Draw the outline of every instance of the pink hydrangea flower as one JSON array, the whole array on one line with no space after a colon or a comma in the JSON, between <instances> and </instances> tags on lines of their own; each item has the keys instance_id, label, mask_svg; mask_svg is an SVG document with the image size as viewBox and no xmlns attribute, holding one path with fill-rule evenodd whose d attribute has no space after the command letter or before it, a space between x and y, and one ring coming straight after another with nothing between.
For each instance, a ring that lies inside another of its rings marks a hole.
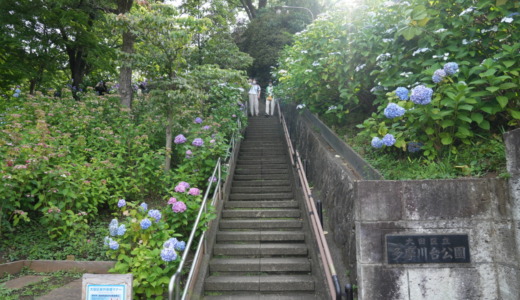
<instances>
[{"instance_id":1,"label":"pink hydrangea flower","mask_svg":"<svg viewBox=\"0 0 520 300\"><path fill-rule=\"evenodd\" d=\"M191 188L190 190L189 188L188 194L191 195L196 196L200 195L200 190L197 188Z\"/></svg>"},{"instance_id":2,"label":"pink hydrangea flower","mask_svg":"<svg viewBox=\"0 0 520 300\"><path fill-rule=\"evenodd\" d=\"M172 197L168 200L167 204L173 204L177 202L177 199L173 197Z\"/></svg>"},{"instance_id":3,"label":"pink hydrangea flower","mask_svg":"<svg viewBox=\"0 0 520 300\"><path fill-rule=\"evenodd\" d=\"M185 211L186 211L187 208L184 202L180 201L175 202L172 207L173 212L177 213L181 213Z\"/></svg>"},{"instance_id":4,"label":"pink hydrangea flower","mask_svg":"<svg viewBox=\"0 0 520 300\"><path fill-rule=\"evenodd\" d=\"M177 192L182 193L186 192L186 188L187 189L191 186L188 183L184 182L180 182L175 188L174 190Z\"/></svg>"}]
</instances>

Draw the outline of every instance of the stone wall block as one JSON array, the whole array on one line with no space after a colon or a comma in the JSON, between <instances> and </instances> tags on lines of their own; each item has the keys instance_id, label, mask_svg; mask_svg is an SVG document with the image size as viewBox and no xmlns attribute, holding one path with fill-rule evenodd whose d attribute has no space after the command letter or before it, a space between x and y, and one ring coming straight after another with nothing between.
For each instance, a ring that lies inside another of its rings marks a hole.
<instances>
[{"instance_id":1,"label":"stone wall block","mask_svg":"<svg viewBox=\"0 0 520 300\"><path fill-rule=\"evenodd\" d=\"M379 299L390 300L403 300L407 299L410 300L408 297L408 283L406 269L387 268L379 265L367 265L362 268L359 280L360 280L359 284L362 288L360 291L359 299L368 299L375 300Z\"/></svg>"},{"instance_id":2,"label":"stone wall block","mask_svg":"<svg viewBox=\"0 0 520 300\"><path fill-rule=\"evenodd\" d=\"M355 181L356 219L367 221L393 221L402 219L402 214L403 210L402 203L402 181Z\"/></svg>"},{"instance_id":3,"label":"stone wall block","mask_svg":"<svg viewBox=\"0 0 520 300\"><path fill-rule=\"evenodd\" d=\"M492 199L489 192L488 185L485 180L475 179L464 179L460 180L433 180L411 181L403 181L403 197L405 205L405 214L404 219L411 220L453 219L456 218L480 218L487 219L492 218L493 214Z\"/></svg>"},{"instance_id":4,"label":"stone wall block","mask_svg":"<svg viewBox=\"0 0 520 300\"><path fill-rule=\"evenodd\" d=\"M520 128L508 132L504 134L504 142L506 147L507 167L509 173L513 175L520 175Z\"/></svg>"},{"instance_id":5,"label":"stone wall block","mask_svg":"<svg viewBox=\"0 0 520 300\"><path fill-rule=\"evenodd\" d=\"M470 299L482 299L482 295L480 292L479 282L472 279L478 276L478 271L471 268L430 267L425 273L425 268L413 268L407 269L407 275L409 282L409 298L405 298L410 300L443 299L457 300Z\"/></svg>"}]
</instances>

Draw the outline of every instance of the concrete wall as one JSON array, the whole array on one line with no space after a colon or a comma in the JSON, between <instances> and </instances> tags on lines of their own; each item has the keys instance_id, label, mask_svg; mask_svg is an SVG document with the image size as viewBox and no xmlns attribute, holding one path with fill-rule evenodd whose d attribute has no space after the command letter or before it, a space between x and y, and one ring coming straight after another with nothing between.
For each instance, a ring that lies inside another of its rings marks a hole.
<instances>
[{"instance_id":1,"label":"concrete wall","mask_svg":"<svg viewBox=\"0 0 520 300\"><path fill-rule=\"evenodd\" d=\"M307 172L308 180L314 188L315 197L323 201L329 229L333 235L335 241L342 249L342 256L349 269L358 271L351 274L351 279L356 279L359 287L358 299L377 300L407 299L411 300L426 299L493 299L520 300L520 128L505 135L510 179L476 179L397 181L373 180L373 175L366 176L360 171L371 167L360 165L358 158L336 149L330 139L330 133L326 132L305 114L285 105L283 110L287 120L293 143L308 162ZM467 263L403 264L388 264L385 238L387 234L420 235L463 234L468 235L471 261ZM378 174L371 171L367 174Z\"/></svg>"}]
</instances>

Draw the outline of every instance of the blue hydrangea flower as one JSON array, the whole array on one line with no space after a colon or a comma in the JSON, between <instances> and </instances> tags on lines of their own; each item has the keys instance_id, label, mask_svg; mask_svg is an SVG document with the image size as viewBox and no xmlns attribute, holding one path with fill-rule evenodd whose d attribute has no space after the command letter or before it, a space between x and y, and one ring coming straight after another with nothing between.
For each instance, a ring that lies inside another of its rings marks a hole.
<instances>
[{"instance_id":1,"label":"blue hydrangea flower","mask_svg":"<svg viewBox=\"0 0 520 300\"><path fill-rule=\"evenodd\" d=\"M109 232L111 236L115 236L117 235L118 227L119 227L118 220L113 218L109 225Z\"/></svg>"},{"instance_id":2,"label":"blue hydrangea flower","mask_svg":"<svg viewBox=\"0 0 520 300\"><path fill-rule=\"evenodd\" d=\"M411 142L407 144L408 152L413 153L418 152L420 151L423 144L418 142Z\"/></svg>"},{"instance_id":3,"label":"blue hydrangea flower","mask_svg":"<svg viewBox=\"0 0 520 300\"><path fill-rule=\"evenodd\" d=\"M437 69L434 73L432 77L433 82L436 83L437 83L441 82L446 75L447 73L442 69Z\"/></svg>"},{"instance_id":4,"label":"blue hydrangea flower","mask_svg":"<svg viewBox=\"0 0 520 300\"><path fill-rule=\"evenodd\" d=\"M140 208L144 211L147 211L148 209L147 204L144 202L140 204Z\"/></svg>"},{"instance_id":5,"label":"blue hydrangea flower","mask_svg":"<svg viewBox=\"0 0 520 300\"><path fill-rule=\"evenodd\" d=\"M383 144L387 146L391 146L395 144L396 140L392 134L387 134L383 137L382 142Z\"/></svg>"},{"instance_id":6,"label":"blue hydrangea flower","mask_svg":"<svg viewBox=\"0 0 520 300\"><path fill-rule=\"evenodd\" d=\"M148 212L148 216L155 219L156 223L157 221L158 223L161 218L161 212L158 210L151 210Z\"/></svg>"},{"instance_id":7,"label":"blue hydrangea flower","mask_svg":"<svg viewBox=\"0 0 520 300\"><path fill-rule=\"evenodd\" d=\"M194 146L200 147L203 146L204 143L202 139L200 138L196 138L192 143L193 147Z\"/></svg>"},{"instance_id":8,"label":"blue hydrangea flower","mask_svg":"<svg viewBox=\"0 0 520 300\"><path fill-rule=\"evenodd\" d=\"M109 248L113 250L117 250L119 247L119 245L117 241L113 240L111 240L109 244Z\"/></svg>"},{"instance_id":9,"label":"blue hydrangea flower","mask_svg":"<svg viewBox=\"0 0 520 300\"><path fill-rule=\"evenodd\" d=\"M175 244L174 249L178 251L184 251L186 247L186 243L184 241L180 241Z\"/></svg>"},{"instance_id":10,"label":"blue hydrangea flower","mask_svg":"<svg viewBox=\"0 0 520 300\"><path fill-rule=\"evenodd\" d=\"M430 103L433 92L432 88L428 88L423 85L419 85L413 89L412 90L410 98L413 103L422 105L426 105Z\"/></svg>"},{"instance_id":11,"label":"blue hydrangea flower","mask_svg":"<svg viewBox=\"0 0 520 300\"><path fill-rule=\"evenodd\" d=\"M173 248L164 248L163 250L162 248L160 255L162 260L166 262L169 262L177 259L177 254Z\"/></svg>"},{"instance_id":12,"label":"blue hydrangea flower","mask_svg":"<svg viewBox=\"0 0 520 300\"><path fill-rule=\"evenodd\" d=\"M200 124L204 121L199 117L197 117L194 121L195 123Z\"/></svg>"},{"instance_id":13,"label":"blue hydrangea flower","mask_svg":"<svg viewBox=\"0 0 520 300\"><path fill-rule=\"evenodd\" d=\"M402 100L405 101L409 99L409 90L407 88L403 87L399 87L395 90L395 94Z\"/></svg>"},{"instance_id":14,"label":"blue hydrangea flower","mask_svg":"<svg viewBox=\"0 0 520 300\"><path fill-rule=\"evenodd\" d=\"M444 65L444 70L446 74L451 76L459 71L459 67L457 63L453 62L449 62Z\"/></svg>"},{"instance_id":15,"label":"blue hydrangea flower","mask_svg":"<svg viewBox=\"0 0 520 300\"><path fill-rule=\"evenodd\" d=\"M150 220L148 218L144 218L146 219L143 219L140 223L141 228L144 230L148 229L152 224Z\"/></svg>"},{"instance_id":16,"label":"blue hydrangea flower","mask_svg":"<svg viewBox=\"0 0 520 300\"><path fill-rule=\"evenodd\" d=\"M124 235L126 231L126 226L123 224L122 224L118 227L117 231L117 235L120 236Z\"/></svg>"},{"instance_id":17,"label":"blue hydrangea flower","mask_svg":"<svg viewBox=\"0 0 520 300\"><path fill-rule=\"evenodd\" d=\"M394 103L389 103L387 107L384 110L384 115L388 118L393 118L400 117L405 114L405 109L398 105Z\"/></svg>"},{"instance_id":18,"label":"blue hydrangea flower","mask_svg":"<svg viewBox=\"0 0 520 300\"><path fill-rule=\"evenodd\" d=\"M175 246L178 242L179 241L175 238L170 238L170 239L166 241L163 245L163 248L174 248Z\"/></svg>"},{"instance_id":19,"label":"blue hydrangea flower","mask_svg":"<svg viewBox=\"0 0 520 300\"><path fill-rule=\"evenodd\" d=\"M378 137L375 137L373 138L371 143L372 147L376 148L380 148L384 145L383 144L382 140Z\"/></svg>"},{"instance_id":20,"label":"blue hydrangea flower","mask_svg":"<svg viewBox=\"0 0 520 300\"><path fill-rule=\"evenodd\" d=\"M182 134L177 135L174 139L174 143L177 144L181 144L186 142L187 141L186 137Z\"/></svg>"},{"instance_id":21,"label":"blue hydrangea flower","mask_svg":"<svg viewBox=\"0 0 520 300\"><path fill-rule=\"evenodd\" d=\"M113 239L108 236L105 236L104 241L104 246L108 246L109 244L112 240Z\"/></svg>"},{"instance_id":22,"label":"blue hydrangea flower","mask_svg":"<svg viewBox=\"0 0 520 300\"><path fill-rule=\"evenodd\" d=\"M120 199L118 202L117 206L120 208L125 206L126 204L126 203L125 199Z\"/></svg>"}]
</instances>

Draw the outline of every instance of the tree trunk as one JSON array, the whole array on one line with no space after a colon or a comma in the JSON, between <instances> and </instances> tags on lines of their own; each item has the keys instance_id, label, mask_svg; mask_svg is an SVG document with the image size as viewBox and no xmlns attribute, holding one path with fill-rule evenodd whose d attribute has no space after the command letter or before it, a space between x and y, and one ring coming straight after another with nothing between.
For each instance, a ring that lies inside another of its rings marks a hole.
<instances>
[{"instance_id":1,"label":"tree trunk","mask_svg":"<svg viewBox=\"0 0 520 300\"><path fill-rule=\"evenodd\" d=\"M170 170L171 161L172 153L172 142L173 138L172 134L173 120L173 113L170 111L168 111L167 114L166 138L166 155L165 160L164 171L167 172Z\"/></svg>"},{"instance_id":2,"label":"tree trunk","mask_svg":"<svg viewBox=\"0 0 520 300\"><path fill-rule=\"evenodd\" d=\"M246 11L250 20L253 20L256 16L256 9L253 4L252 1L253 0L240 0L242 4L242 5Z\"/></svg>"},{"instance_id":3,"label":"tree trunk","mask_svg":"<svg viewBox=\"0 0 520 300\"><path fill-rule=\"evenodd\" d=\"M134 45L135 37L132 33L126 31L123 35L123 42L122 51L124 56L125 56L122 60L122 65L120 69L119 84L119 91L121 98L121 105L131 108L132 104L132 98L133 94L132 85L132 75L131 58L127 57L134 52L133 45Z\"/></svg>"},{"instance_id":4,"label":"tree trunk","mask_svg":"<svg viewBox=\"0 0 520 300\"><path fill-rule=\"evenodd\" d=\"M119 91L121 98L121 105L131 108L132 104L132 98L133 94L132 87L132 77L131 56L134 52L134 48L135 36L131 32L127 31L122 35L123 41L122 50L123 54L122 65L120 69L119 84ZM118 5L117 10L118 14L124 14L130 11L133 4L133 0L118 0L117 3Z\"/></svg>"},{"instance_id":5,"label":"tree trunk","mask_svg":"<svg viewBox=\"0 0 520 300\"><path fill-rule=\"evenodd\" d=\"M86 58L86 54L80 49L75 49L67 48L67 52L69 59L69 66L71 71L72 81L72 91L74 99L79 100L79 97L77 96L77 92L85 74L86 66L87 65Z\"/></svg>"}]
</instances>

